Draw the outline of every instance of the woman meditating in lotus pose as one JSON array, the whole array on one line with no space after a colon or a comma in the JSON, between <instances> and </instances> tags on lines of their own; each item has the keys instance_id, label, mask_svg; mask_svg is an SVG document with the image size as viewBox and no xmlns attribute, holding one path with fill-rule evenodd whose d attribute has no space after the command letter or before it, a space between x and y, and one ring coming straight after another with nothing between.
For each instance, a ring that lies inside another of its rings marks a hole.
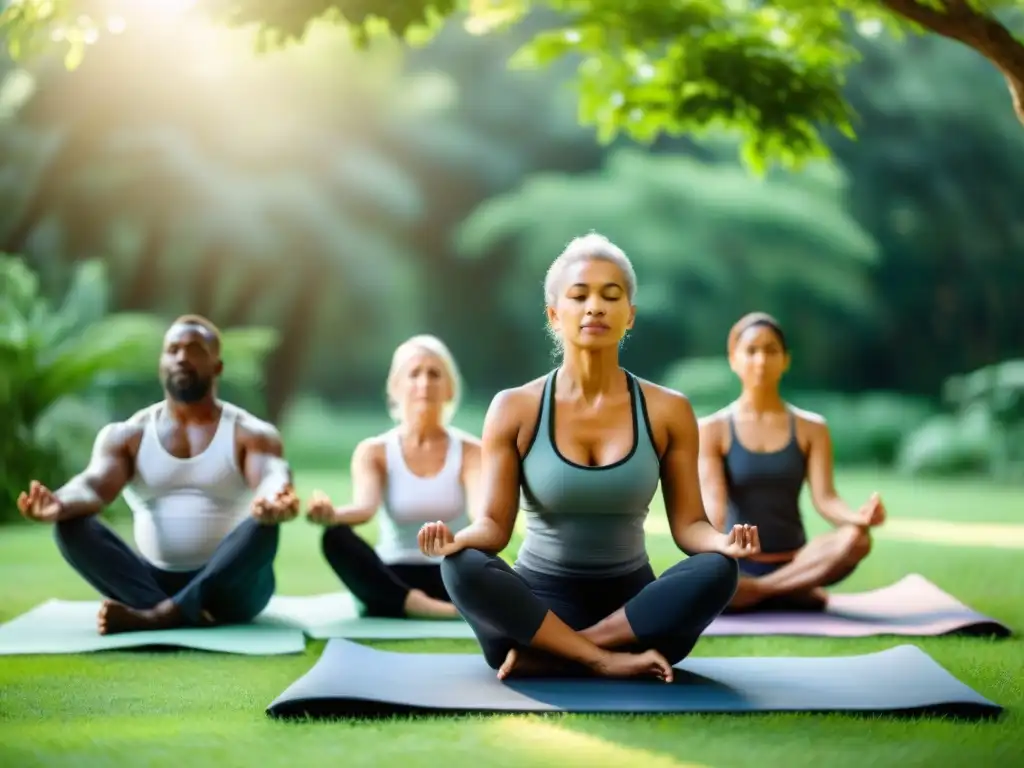
<instances>
[{"instance_id":1,"label":"woman meditating in lotus pose","mask_svg":"<svg viewBox=\"0 0 1024 768\"><path fill-rule=\"evenodd\" d=\"M740 525L726 534L715 529L705 516L698 479L698 429L690 402L680 394L636 378L619 366L619 345L635 318L636 275L624 253L605 238L594 234L574 240L550 267L544 286L550 329L564 352L560 367L542 378L496 395L488 411L483 436L481 508L473 523L456 534L442 521L424 525L419 538L423 553L444 556L440 571L453 602L473 628L486 659L499 675L581 672L613 677L647 676L672 681L672 666L688 655L705 628L725 609L737 586L736 559L758 552L756 528ZM656 578L645 548L644 521L660 480L674 543L689 556ZM520 503L520 489L527 523L525 539L513 568L497 556L509 544Z\"/></svg>"},{"instance_id":2,"label":"woman meditating in lotus pose","mask_svg":"<svg viewBox=\"0 0 1024 768\"><path fill-rule=\"evenodd\" d=\"M441 578L439 557L426 556L420 551L417 536L423 522L441 520L456 531L468 524L467 505L479 472L480 448L477 439L446 426L456 411L460 385L458 369L447 347L435 337L423 335L405 341L394 353L387 383L390 412L398 423L395 428L358 444L350 465L355 497L350 505L336 507L321 490L311 495L307 512L309 520L327 526L322 539L323 554L333 570L365 608L366 614L381 617L455 618L459 614L451 603ZM382 505L376 551L353 531L351 527L368 522Z\"/></svg>"},{"instance_id":3,"label":"woman meditating in lotus pose","mask_svg":"<svg viewBox=\"0 0 1024 768\"><path fill-rule=\"evenodd\" d=\"M885 508L876 492L857 511L847 505L834 488L831 437L823 417L788 405L780 396L779 383L790 362L786 339L778 323L766 313L752 313L739 320L728 335L729 364L742 382L742 393L732 405L700 421L701 488L711 521L722 531L741 524L758 527L762 551L740 563L741 579L729 610L759 609L822 610L827 603L825 588L847 578L871 549L869 528L885 521ZM801 518L799 499L806 478L816 510L836 528L808 541Z\"/></svg>"}]
</instances>

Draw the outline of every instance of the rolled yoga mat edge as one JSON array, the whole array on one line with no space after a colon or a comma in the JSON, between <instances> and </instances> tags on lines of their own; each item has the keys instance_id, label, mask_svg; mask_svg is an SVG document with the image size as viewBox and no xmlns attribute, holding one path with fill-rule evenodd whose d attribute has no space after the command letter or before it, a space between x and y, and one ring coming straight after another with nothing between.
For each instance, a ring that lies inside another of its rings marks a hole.
<instances>
[{"instance_id":1,"label":"rolled yoga mat edge","mask_svg":"<svg viewBox=\"0 0 1024 768\"><path fill-rule=\"evenodd\" d=\"M644 680L574 679L535 679L500 682L479 654L420 654L378 650L344 640L331 639L316 664L265 708L268 717L369 718L402 715L452 715L485 713L564 712L617 714L722 713L742 714L784 712L946 716L968 719L997 718L1003 709L957 679L917 646L901 645L868 655L825 657L692 657L678 664L676 680L672 685Z\"/></svg>"}]
</instances>

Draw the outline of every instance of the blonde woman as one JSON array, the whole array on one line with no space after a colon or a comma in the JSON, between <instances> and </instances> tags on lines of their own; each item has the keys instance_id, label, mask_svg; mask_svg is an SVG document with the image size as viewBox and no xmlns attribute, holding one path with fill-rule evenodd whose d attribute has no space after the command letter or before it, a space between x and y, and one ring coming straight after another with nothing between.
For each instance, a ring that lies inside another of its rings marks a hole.
<instances>
[{"instance_id":1,"label":"blonde woman","mask_svg":"<svg viewBox=\"0 0 1024 768\"><path fill-rule=\"evenodd\" d=\"M388 407L396 426L382 434L365 439L356 447L351 462L353 501L336 507L322 491L313 492L306 511L310 521L326 526L321 544L325 558L340 579L363 605L367 615L380 617L455 618L459 613L451 603L440 574L440 557L424 555L418 543L418 532L424 523L441 521L455 531L469 524L468 508L476 487L480 463L480 441L448 426L458 406L461 384L456 362L445 344L431 335L420 335L403 342L394 352L387 382ZM374 549L351 528L370 521L380 509L379 541Z\"/></svg>"}]
</instances>

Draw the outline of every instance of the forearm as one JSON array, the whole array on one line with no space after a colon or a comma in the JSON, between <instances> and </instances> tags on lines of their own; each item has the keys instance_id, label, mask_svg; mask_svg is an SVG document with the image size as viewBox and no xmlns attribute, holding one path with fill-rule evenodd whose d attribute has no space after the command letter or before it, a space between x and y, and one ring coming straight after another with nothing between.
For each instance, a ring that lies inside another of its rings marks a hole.
<instances>
[{"instance_id":1,"label":"forearm","mask_svg":"<svg viewBox=\"0 0 1024 768\"><path fill-rule=\"evenodd\" d=\"M511 537L502 530L495 521L489 518L483 517L475 520L469 525L454 535L454 539L463 549L476 549L497 554L506 547Z\"/></svg>"},{"instance_id":2,"label":"forearm","mask_svg":"<svg viewBox=\"0 0 1024 768\"><path fill-rule=\"evenodd\" d=\"M60 504L59 521L69 520L98 514L109 504L95 489L84 476L76 476L53 494Z\"/></svg>"},{"instance_id":3,"label":"forearm","mask_svg":"<svg viewBox=\"0 0 1024 768\"><path fill-rule=\"evenodd\" d=\"M819 500L815 505L820 515L831 524L837 527L844 525L854 524L858 522L856 512L847 505L844 500L836 495Z\"/></svg>"},{"instance_id":4,"label":"forearm","mask_svg":"<svg viewBox=\"0 0 1024 768\"><path fill-rule=\"evenodd\" d=\"M256 490L256 497L270 498L292 486L293 482L292 473L289 465L283 458L273 457L265 462Z\"/></svg>"},{"instance_id":5,"label":"forearm","mask_svg":"<svg viewBox=\"0 0 1024 768\"><path fill-rule=\"evenodd\" d=\"M674 540L679 549L688 555L692 555L705 552L718 552L722 547L725 534L717 530L708 519L704 518L681 526L673 534Z\"/></svg>"},{"instance_id":6,"label":"forearm","mask_svg":"<svg viewBox=\"0 0 1024 768\"><path fill-rule=\"evenodd\" d=\"M352 526L356 526L364 524L370 521L376 513L376 506L348 504L335 507L334 512L334 520L336 524Z\"/></svg>"}]
</instances>

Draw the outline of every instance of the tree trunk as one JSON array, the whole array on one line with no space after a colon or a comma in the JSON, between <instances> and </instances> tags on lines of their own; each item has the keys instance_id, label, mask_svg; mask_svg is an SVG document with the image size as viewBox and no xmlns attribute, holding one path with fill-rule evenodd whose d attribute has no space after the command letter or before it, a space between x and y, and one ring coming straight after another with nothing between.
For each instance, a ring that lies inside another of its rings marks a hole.
<instances>
[{"instance_id":1,"label":"tree trunk","mask_svg":"<svg viewBox=\"0 0 1024 768\"><path fill-rule=\"evenodd\" d=\"M226 260L231 258L230 251L221 244L217 244L205 250L202 257L202 261L196 267L192 290L192 307L189 311L205 317L215 322L218 294Z\"/></svg>"},{"instance_id":2,"label":"tree trunk","mask_svg":"<svg viewBox=\"0 0 1024 768\"><path fill-rule=\"evenodd\" d=\"M240 288L235 295L228 303L228 307L224 314L224 327L229 328L243 325L248 321L260 299L263 297L265 289L264 284L267 278L266 269L261 265L251 265L246 268L245 275Z\"/></svg>"},{"instance_id":3,"label":"tree trunk","mask_svg":"<svg viewBox=\"0 0 1024 768\"><path fill-rule=\"evenodd\" d=\"M915 0L882 0L883 4L891 10L937 34L957 41L974 49L994 64L1003 75L1007 82L1015 112L1020 122L1024 125L1024 45L1001 23L993 17L979 12L970 6L966 0L944 0L945 11L921 5Z\"/></svg>"},{"instance_id":4,"label":"tree trunk","mask_svg":"<svg viewBox=\"0 0 1024 768\"><path fill-rule=\"evenodd\" d=\"M134 273L131 279L122 283L118 303L121 310L153 312L160 301L160 289L163 283L160 272L162 259L167 245L167 230L164 222L158 221L151 224L146 238L140 249L139 257L135 261Z\"/></svg>"},{"instance_id":5,"label":"tree trunk","mask_svg":"<svg viewBox=\"0 0 1024 768\"><path fill-rule=\"evenodd\" d=\"M320 267L315 263L305 263L300 268L304 271L295 287L290 304L286 309L281 327L280 343L267 359L265 380L266 384L265 394L268 417L271 423L278 424L289 401L299 386L316 322L317 314L326 281L320 278Z\"/></svg>"},{"instance_id":6,"label":"tree trunk","mask_svg":"<svg viewBox=\"0 0 1024 768\"><path fill-rule=\"evenodd\" d=\"M83 131L81 126L72 126L71 130L42 174L29 199L12 227L3 239L1 250L8 253L23 254L26 249L28 240L32 232L52 206L54 198L59 194L61 187L74 177L80 167L87 162L91 143L88 131Z\"/></svg>"}]
</instances>

